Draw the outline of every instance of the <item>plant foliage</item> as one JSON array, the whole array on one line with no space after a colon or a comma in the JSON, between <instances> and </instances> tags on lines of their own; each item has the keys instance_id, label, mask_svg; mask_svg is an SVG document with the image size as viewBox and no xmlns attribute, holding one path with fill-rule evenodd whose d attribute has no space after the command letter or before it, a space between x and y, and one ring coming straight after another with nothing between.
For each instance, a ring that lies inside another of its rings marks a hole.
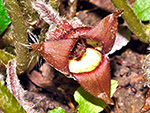
<instances>
[{"instance_id":1,"label":"plant foliage","mask_svg":"<svg viewBox=\"0 0 150 113\"><path fill-rule=\"evenodd\" d=\"M8 14L5 6L2 0L0 0L0 34L4 33L3 32L11 22L9 16L8 18Z\"/></svg>"},{"instance_id":2,"label":"plant foliage","mask_svg":"<svg viewBox=\"0 0 150 113\"><path fill-rule=\"evenodd\" d=\"M47 113L66 113L64 109L60 107L56 108L52 110L51 110Z\"/></svg>"},{"instance_id":3,"label":"plant foliage","mask_svg":"<svg viewBox=\"0 0 150 113\"><path fill-rule=\"evenodd\" d=\"M150 19L150 0L136 0L133 6L133 9L140 20L145 21L149 21Z\"/></svg>"}]
</instances>

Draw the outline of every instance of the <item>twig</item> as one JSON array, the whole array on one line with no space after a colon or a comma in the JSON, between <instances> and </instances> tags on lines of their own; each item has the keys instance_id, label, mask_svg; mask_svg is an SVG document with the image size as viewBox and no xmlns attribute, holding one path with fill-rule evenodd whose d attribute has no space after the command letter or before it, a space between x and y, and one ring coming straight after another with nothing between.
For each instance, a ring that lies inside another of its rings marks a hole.
<instances>
[{"instance_id":1,"label":"twig","mask_svg":"<svg viewBox=\"0 0 150 113\"><path fill-rule=\"evenodd\" d=\"M114 98L115 100L115 102L117 113L120 113L118 104L116 98Z\"/></svg>"},{"instance_id":2,"label":"twig","mask_svg":"<svg viewBox=\"0 0 150 113\"><path fill-rule=\"evenodd\" d=\"M117 9L123 9L124 11L122 14L122 16L127 23L131 31L138 37L140 41L147 43L150 43L150 35L149 37L146 33L146 26L143 24L141 22L136 15L132 9L129 5L127 1L128 0L111 0L113 4L114 4Z\"/></svg>"}]
</instances>

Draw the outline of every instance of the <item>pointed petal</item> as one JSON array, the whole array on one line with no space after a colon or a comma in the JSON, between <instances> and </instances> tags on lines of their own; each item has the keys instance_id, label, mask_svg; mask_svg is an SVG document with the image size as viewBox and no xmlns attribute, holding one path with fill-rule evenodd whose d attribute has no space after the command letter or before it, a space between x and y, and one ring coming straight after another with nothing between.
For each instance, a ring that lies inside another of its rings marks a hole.
<instances>
[{"instance_id":1,"label":"pointed petal","mask_svg":"<svg viewBox=\"0 0 150 113\"><path fill-rule=\"evenodd\" d=\"M48 41L41 44L32 44L31 47L33 49L39 51L45 60L52 66L56 69L64 73L64 74L68 74L69 72L68 62L69 60L69 55L75 44L78 39L64 39L60 40Z\"/></svg>"},{"instance_id":2,"label":"pointed petal","mask_svg":"<svg viewBox=\"0 0 150 113\"><path fill-rule=\"evenodd\" d=\"M109 104L113 104L113 102L110 98L109 96L110 88L110 72L109 61L103 56L102 55L102 60L98 67L94 70L90 72L80 73L73 73L73 75L82 87L86 90L91 94L94 96L103 100L107 103Z\"/></svg>"},{"instance_id":3,"label":"pointed petal","mask_svg":"<svg viewBox=\"0 0 150 113\"><path fill-rule=\"evenodd\" d=\"M85 35L83 36L86 38L94 39L101 42L103 46L102 52L104 53L108 53L111 49L113 46L115 40L118 24L117 19L118 15L122 13L122 10L121 10L114 12L115 13L109 15L102 20L92 29Z\"/></svg>"}]
</instances>

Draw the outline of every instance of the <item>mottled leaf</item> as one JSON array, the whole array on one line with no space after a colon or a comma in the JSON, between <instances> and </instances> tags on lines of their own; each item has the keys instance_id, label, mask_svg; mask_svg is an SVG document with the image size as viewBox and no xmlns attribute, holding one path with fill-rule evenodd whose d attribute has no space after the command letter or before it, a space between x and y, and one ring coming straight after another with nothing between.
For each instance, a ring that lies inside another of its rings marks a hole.
<instances>
[{"instance_id":1,"label":"mottled leaf","mask_svg":"<svg viewBox=\"0 0 150 113\"><path fill-rule=\"evenodd\" d=\"M28 69L29 65L29 49L25 46L23 45L28 45L28 40L27 29L25 25L24 19L19 7L17 0L5 0L5 5L8 12L9 16L11 20L11 24L13 27L13 28L15 35L14 39L15 41L16 58L17 62L17 73L21 74L22 73L23 73Z\"/></svg>"}]
</instances>

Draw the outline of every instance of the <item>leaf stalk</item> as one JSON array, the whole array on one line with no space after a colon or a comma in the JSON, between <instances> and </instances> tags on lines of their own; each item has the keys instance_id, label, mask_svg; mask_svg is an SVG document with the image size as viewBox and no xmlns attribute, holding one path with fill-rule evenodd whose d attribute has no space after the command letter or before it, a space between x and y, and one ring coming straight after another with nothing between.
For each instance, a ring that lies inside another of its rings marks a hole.
<instances>
[{"instance_id":1,"label":"leaf stalk","mask_svg":"<svg viewBox=\"0 0 150 113\"><path fill-rule=\"evenodd\" d=\"M139 40L146 43L150 43L150 35L149 37L147 33L146 35L146 27L139 19L132 9L129 5L127 1L128 0L111 0L114 5L117 9L121 9L124 10L124 11L121 16L123 17L123 19L127 22L128 26L133 33L139 38Z\"/></svg>"}]
</instances>

